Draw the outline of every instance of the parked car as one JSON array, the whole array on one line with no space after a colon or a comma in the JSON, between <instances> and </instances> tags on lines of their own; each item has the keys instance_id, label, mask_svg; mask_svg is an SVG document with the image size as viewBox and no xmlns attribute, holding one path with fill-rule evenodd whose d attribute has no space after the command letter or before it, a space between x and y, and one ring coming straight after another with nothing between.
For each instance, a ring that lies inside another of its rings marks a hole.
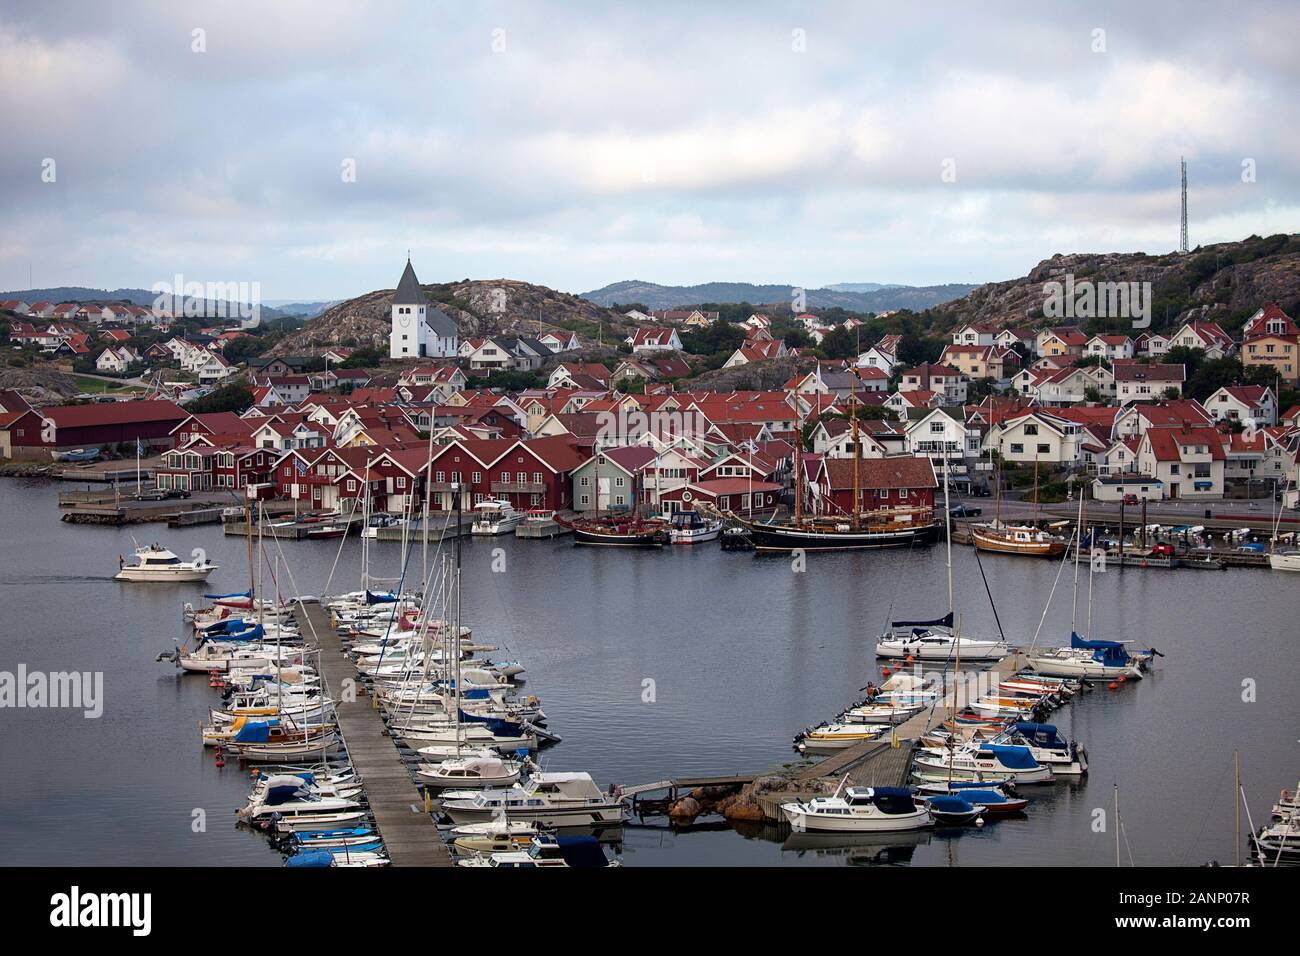
<instances>
[{"instance_id":1,"label":"parked car","mask_svg":"<svg viewBox=\"0 0 1300 956\"><path fill-rule=\"evenodd\" d=\"M950 517L955 518L968 518L981 516L982 512L982 508L973 508L967 505L961 504L950 507Z\"/></svg>"},{"instance_id":2,"label":"parked car","mask_svg":"<svg viewBox=\"0 0 1300 956\"><path fill-rule=\"evenodd\" d=\"M1139 500L1136 494L1129 493L1124 495L1122 501L1123 505L1138 505Z\"/></svg>"},{"instance_id":3,"label":"parked car","mask_svg":"<svg viewBox=\"0 0 1300 956\"><path fill-rule=\"evenodd\" d=\"M172 489L167 491L165 496L169 498L189 499L191 493L187 490L179 489Z\"/></svg>"}]
</instances>

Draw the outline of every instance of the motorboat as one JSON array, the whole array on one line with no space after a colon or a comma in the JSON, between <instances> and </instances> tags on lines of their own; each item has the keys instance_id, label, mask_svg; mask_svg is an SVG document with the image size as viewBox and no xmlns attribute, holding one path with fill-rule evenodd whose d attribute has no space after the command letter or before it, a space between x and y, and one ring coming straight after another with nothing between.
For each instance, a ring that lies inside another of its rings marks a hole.
<instances>
[{"instance_id":1,"label":"motorboat","mask_svg":"<svg viewBox=\"0 0 1300 956\"><path fill-rule=\"evenodd\" d=\"M539 834L539 829L531 823L487 821L482 823L466 824L451 828L449 834L455 847L459 850L484 853L503 852L525 849Z\"/></svg>"},{"instance_id":2,"label":"motorboat","mask_svg":"<svg viewBox=\"0 0 1300 956\"><path fill-rule=\"evenodd\" d=\"M1008 795L1001 787L980 782L954 781L922 783L918 789L921 794L935 796L951 794L960 796L972 804L982 807L984 816L1008 815L1024 812L1031 802L1025 798Z\"/></svg>"},{"instance_id":3,"label":"motorboat","mask_svg":"<svg viewBox=\"0 0 1300 956\"><path fill-rule=\"evenodd\" d=\"M622 865L617 861L608 859L596 838L591 836L563 836L537 835L525 849L511 850L458 860L459 865L469 867L517 867L602 868Z\"/></svg>"},{"instance_id":4,"label":"motorboat","mask_svg":"<svg viewBox=\"0 0 1300 956\"><path fill-rule=\"evenodd\" d=\"M622 803L599 790L587 772L545 772L532 775L526 781L509 788L484 790L467 799L450 799L443 802L441 809L455 824L471 823L503 818L510 821L534 822L549 827L562 827L616 825L623 823L626 811Z\"/></svg>"},{"instance_id":5,"label":"motorboat","mask_svg":"<svg viewBox=\"0 0 1300 956\"><path fill-rule=\"evenodd\" d=\"M481 502L475 506L475 516L471 526L472 535L493 536L511 533L524 520L524 514L515 510L511 503L504 499L490 499Z\"/></svg>"},{"instance_id":6,"label":"motorboat","mask_svg":"<svg viewBox=\"0 0 1300 956\"><path fill-rule=\"evenodd\" d=\"M895 725L903 723L926 708L927 703L916 703L872 702L868 701L848 709L841 714L840 719L847 724L864 724Z\"/></svg>"},{"instance_id":7,"label":"motorboat","mask_svg":"<svg viewBox=\"0 0 1300 956\"><path fill-rule=\"evenodd\" d=\"M695 511L677 511L671 515L669 532L671 545L685 545L701 543L717 540L721 534L723 523L721 519L705 516Z\"/></svg>"},{"instance_id":8,"label":"motorboat","mask_svg":"<svg viewBox=\"0 0 1300 956\"><path fill-rule=\"evenodd\" d=\"M114 576L114 580L134 582L203 582L218 567L200 553L190 561L184 561L171 551L155 543L142 547L137 547L134 553L137 560L135 564L128 564L119 556L119 572Z\"/></svg>"},{"instance_id":9,"label":"motorboat","mask_svg":"<svg viewBox=\"0 0 1300 956\"><path fill-rule=\"evenodd\" d=\"M1088 761L1085 747L1079 743L1070 741L1061 736L1054 725L1030 722L1018 722L1011 727L998 742L1005 742L1027 746L1036 761L1048 767L1055 776L1082 776L1088 773Z\"/></svg>"},{"instance_id":10,"label":"motorboat","mask_svg":"<svg viewBox=\"0 0 1300 956\"><path fill-rule=\"evenodd\" d=\"M1288 818L1270 823L1262 827L1253 839L1253 844L1261 862L1267 864L1284 861L1288 863L1300 862L1300 816L1293 815Z\"/></svg>"},{"instance_id":11,"label":"motorboat","mask_svg":"<svg viewBox=\"0 0 1300 956\"><path fill-rule=\"evenodd\" d=\"M926 749L918 752L914 759L915 774L924 779L944 779L986 781L992 779L1011 779L1018 784L1052 783L1055 778L1049 768L1037 762L1027 747L1007 744L980 744L975 747L962 748Z\"/></svg>"},{"instance_id":12,"label":"motorboat","mask_svg":"<svg viewBox=\"0 0 1300 956\"><path fill-rule=\"evenodd\" d=\"M522 766L520 761L508 760L494 754L489 756L479 755L444 760L437 764L423 764L416 769L417 784L432 789L505 787L517 783L520 778Z\"/></svg>"},{"instance_id":13,"label":"motorboat","mask_svg":"<svg viewBox=\"0 0 1300 956\"><path fill-rule=\"evenodd\" d=\"M832 722L808 729L796 737L794 742L796 749L802 752L821 753L844 749L866 741L875 740L882 736L887 729L887 725L874 725L862 723Z\"/></svg>"},{"instance_id":14,"label":"motorboat","mask_svg":"<svg viewBox=\"0 0 1300 956\"><path fill-rule=\"evenodd\" d=\"M879 787L873 788L845 787L843 781L835 794L829 797L815 797L806 802L798 801L781 804L781 810L795 831L850 832L871 832L920 829L932 826L935 820L927 806L917 804L910 789L897 787Z\"/></svg>"}]
</instances>

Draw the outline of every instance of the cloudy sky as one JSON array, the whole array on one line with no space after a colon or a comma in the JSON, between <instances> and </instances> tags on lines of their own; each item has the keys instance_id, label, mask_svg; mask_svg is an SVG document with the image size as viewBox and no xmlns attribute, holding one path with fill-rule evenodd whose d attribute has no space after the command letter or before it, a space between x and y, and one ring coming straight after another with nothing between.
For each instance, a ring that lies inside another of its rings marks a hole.
<instances>
[{"instance_id":1,"label":"cloudy sky","mask_svg":"<svg viewBox=\"0 0 1300 956\"><path fill-rule=\"evenodd\" d=\"M55 285L147 287L181 273L188 281L260 282L264 299L345 297L396 284L408 247L422 281L512 277L579 292L628 277L675 284L716 280L795 283L984 281L1015 276L1056 251L1171 251L1178 242L1178 156L1189 159L1192 244L1300 229L1299 4L1168 4L833 4L332 3L324 0L199 3L8 3L0 9L0 110L6 135L0 155L0 289Z\"/></svg>"}]
</instances>

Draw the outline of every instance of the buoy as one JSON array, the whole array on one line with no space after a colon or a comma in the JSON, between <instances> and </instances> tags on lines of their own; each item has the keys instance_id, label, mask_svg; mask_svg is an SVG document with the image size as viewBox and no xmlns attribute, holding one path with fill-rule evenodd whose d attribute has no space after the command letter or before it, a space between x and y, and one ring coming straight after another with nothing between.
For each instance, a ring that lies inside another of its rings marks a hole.
<instances>
[{"instance_id":1,"label":"buoy","mask_svg":"<svg viewBox=\"0 0 1300 956\"><path fill-rule=\"evenodd\" d=\"M1113 690L1117 689L1119 685L1115 681L1111 681L1109 685L1109 689Z\"/></svg>"},{"instance_id":2,"label":"buoy","mask_svg":"<svg viewBox=\"0 0 1300 956\"><path fill-rule=\"evenodd\" d=\"M913 663L914 659L913 655L909 653L905 659L908 664Z\"/></svg>"},{"instance_id":3,"label":"buoy","mask_svg":"<svg viewBox=\"0 0 1300 956\"><path fill-rule=\"evenodd\" d=\"M1118 682L1121 684L1126 683L1127 679L1127 675L1123 675L1118 678Z\"/></svg>"},{"instance_id":4,"label":"buoy","mask_svg":"<svg viewBox=\"0 0 1300 956\"><path fill-rule=\"evenodd\" d=\"M881 672L882 676L886 677L890 676L891 672L890 668L884 667Z\"/></svg>"},{"instance_id":5,"label":"buoy","mask_svg":"<svg viewBox=\"0 0 1300 956\"><path fill-rule=\"evenodd\" d=\"M222 748L218 747L215 754L215 762L217 767L220 768L224 767L225 763L224 758L224 754Z\"/></svg>"}]
</instances>

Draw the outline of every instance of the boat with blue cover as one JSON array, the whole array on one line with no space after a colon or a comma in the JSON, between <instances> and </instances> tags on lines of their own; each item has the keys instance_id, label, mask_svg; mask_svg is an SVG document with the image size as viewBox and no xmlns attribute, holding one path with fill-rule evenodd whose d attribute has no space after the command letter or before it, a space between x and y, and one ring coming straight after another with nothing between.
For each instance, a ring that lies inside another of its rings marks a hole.
<instances>
[{"instance_id":1,"label":"boat with blue cover","mask_svg":"<svg viewBox=\"0 0 1300 956\"><path fill-rule=\"evenodd\" d=\"M1028 667L1035 672L1046 676L1098 680L1136 679L1142 676L1140 661L1128 653L1126 642L1103 640L1087 640L1072 631L1070 647L1046 649L1027 655L1026 662Z\"/></svg>"},{"instance_id":2,"label":"boat with blue cover","mask_svg":"<svg viewBox=\"0 0 1300 956\"><path fill-rule=\"evenodd\" d=\"M971 792L918 797L918 803L928 808L936 824L951 825L962 825L979 821L985 808L980 804L972 802Z\"/></svg>"},{"instance_id":3,"label":"boat with blue cover","mask_svg":"<svg viewBox=\"0 0 1300 956\"><path fill-rule=\"evenodd\" d=\"M951 779L984 781L1010 778L1018 784L1051 783L1054 778L1050 769L1036 761L1027 746L985 743L972 748L947 749L928 748L919 752L914 760L915 774L926 779Z\"/></svg>"}]
</instances>

